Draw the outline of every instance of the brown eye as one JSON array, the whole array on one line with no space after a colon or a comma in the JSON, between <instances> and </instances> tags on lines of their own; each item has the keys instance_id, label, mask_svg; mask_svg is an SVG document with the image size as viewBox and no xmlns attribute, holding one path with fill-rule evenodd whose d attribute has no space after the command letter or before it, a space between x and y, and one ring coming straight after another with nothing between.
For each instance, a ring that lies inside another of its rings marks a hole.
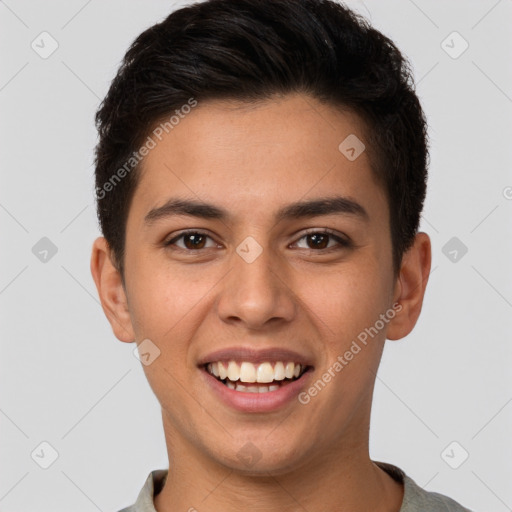
<instances>
[{"instance_id":1,"label":"brown eye","mask_svg":"<svg viewBox=\"0 0 512 512\"><path fill-rule=\"evenodd\" d=\"M205 244L206 238L204 235L198 234L186 234L188 235L184 235L183 239L184 241L184 245L189 249L199 249L203 248Z\"/></svg>"},{"instance_id":2,"label":"brown eye","mask_svg":"<svg viewBox=\"0 0 512 512\"><path fill-rule=\"evenodd\" d=\"M217 246L216 245L211 238L211 237L203 233L193 231L182 233L171 240L165 243L166 246L175 246L181 249L188 250L198 250ZM210 241L210 245L207 245L209 239Z\"/></svg>"},{"instance_id":3,"label":"brown eye","mask_svg":"<svg viewBox=\"0 0 512 512\"><path fill-rule=\"evenodd\" d=\"M307 235L308 244L309 248L314 249L323 249L327 247L329 240L329 235L321 233L316 233Z\"/></svg>"},{"instance_id":4,"label":"brown eye","mask_svg":"<svg viewBox=\"0 0 512 512\"><path fill-rule=\"evenodd\" d=\"M319 231L307 233L300 238L294 245L301 249L315 250L319 252L323 250L342 249L351 247L351 243L348 239L346 240L342 237L328 231Z\"/></svg>"}]
</instances>

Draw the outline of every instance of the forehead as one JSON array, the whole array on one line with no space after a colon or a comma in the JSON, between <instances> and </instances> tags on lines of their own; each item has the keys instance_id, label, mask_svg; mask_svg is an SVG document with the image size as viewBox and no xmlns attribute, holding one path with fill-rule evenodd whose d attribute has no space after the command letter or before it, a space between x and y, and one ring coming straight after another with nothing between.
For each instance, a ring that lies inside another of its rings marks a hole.
<instances>
[{"instance_id":1,"label":"forehead","mask_svg":"<svg viewBox=\"0 0 512 512\"><path fill-rule=\"evenodd\" d=\"M139 215L172 196L188 197L216 203L228 208L261 210L262 206L277 206L309 196L326 196L332 193L353 197L366 196L376 208L383 194L373 175L367 151L363 150L356 159L350 158L354 153L346 153L347 143L359 153L365 141L364 124L356 114L338 109L301 94L296 94L253 103L221 100L201 102L174 126L161 131L158 139L152 134L155 144L142 163L139 180L133 203Z\"/></svg>"}]
</instances>

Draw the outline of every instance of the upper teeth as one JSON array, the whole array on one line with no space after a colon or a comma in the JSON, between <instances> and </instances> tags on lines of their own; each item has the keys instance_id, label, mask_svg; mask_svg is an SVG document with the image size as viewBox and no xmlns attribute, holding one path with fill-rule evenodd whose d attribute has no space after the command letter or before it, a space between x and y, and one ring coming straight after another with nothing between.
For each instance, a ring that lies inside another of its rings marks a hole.
<instances>
[{"instance_id":1,"label":"upper teeth","mask_svg":"<svg viewBox=\"0 0 512 512\"><path fill-rule=\"evenodd\" d=\"M283 380L287 378L299 377L303 369L303 366L292 362L284 363L280 361L276 362L273 367L270 362L266 362L256 365L246 361L239 363L232 361L226 362L219 361L207 364L207 371L222 380L227 378L231 381L251 382L266 383Z\"/></svg>"}]
</instances>

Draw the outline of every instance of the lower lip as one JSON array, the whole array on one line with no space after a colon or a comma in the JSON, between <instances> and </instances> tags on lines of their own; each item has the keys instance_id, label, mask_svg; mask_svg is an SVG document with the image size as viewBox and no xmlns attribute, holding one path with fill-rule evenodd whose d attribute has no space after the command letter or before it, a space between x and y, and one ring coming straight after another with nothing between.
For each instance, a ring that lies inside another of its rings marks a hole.
<instances>
[{"instance_id":1,"label":"lower lip","mask_svg":"<svg viewBox=\"0 0 512 512\"><path fill-rule=\"evenodd\" d=\"M261 393L254 393L238 391L229 388L204 369L200 370L208 385L226 405L243 412L250 412L254 413L275 411L295 399L298 402L297 396L305 386L309 375L312 369L311 368L298 379L281 386L278 390Z\"/></svg>"}]
</instances>

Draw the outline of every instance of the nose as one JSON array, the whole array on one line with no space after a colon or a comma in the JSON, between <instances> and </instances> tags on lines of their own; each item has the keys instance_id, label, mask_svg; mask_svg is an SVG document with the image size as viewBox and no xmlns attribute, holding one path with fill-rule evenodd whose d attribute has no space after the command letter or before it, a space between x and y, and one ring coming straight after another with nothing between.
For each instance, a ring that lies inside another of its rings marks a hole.
<instances>
[{"instance_id":1,"label":"nose","mask_svg":"<svg viewBox=\"0 0 512 512\"><path fill-rule=\"evenodd\" d=\"M257 258L252 261L245 259L237 253L233 253L231 270L227 275L217 301L217 313L224 322L231 323L238 323L250 329L259 329L266 328L271 324L277 324L281 322L290 322L296 313L296 300L284 268L284 262L280 262L270 249L265 248Z\"/></svg>"}]
</instances>

